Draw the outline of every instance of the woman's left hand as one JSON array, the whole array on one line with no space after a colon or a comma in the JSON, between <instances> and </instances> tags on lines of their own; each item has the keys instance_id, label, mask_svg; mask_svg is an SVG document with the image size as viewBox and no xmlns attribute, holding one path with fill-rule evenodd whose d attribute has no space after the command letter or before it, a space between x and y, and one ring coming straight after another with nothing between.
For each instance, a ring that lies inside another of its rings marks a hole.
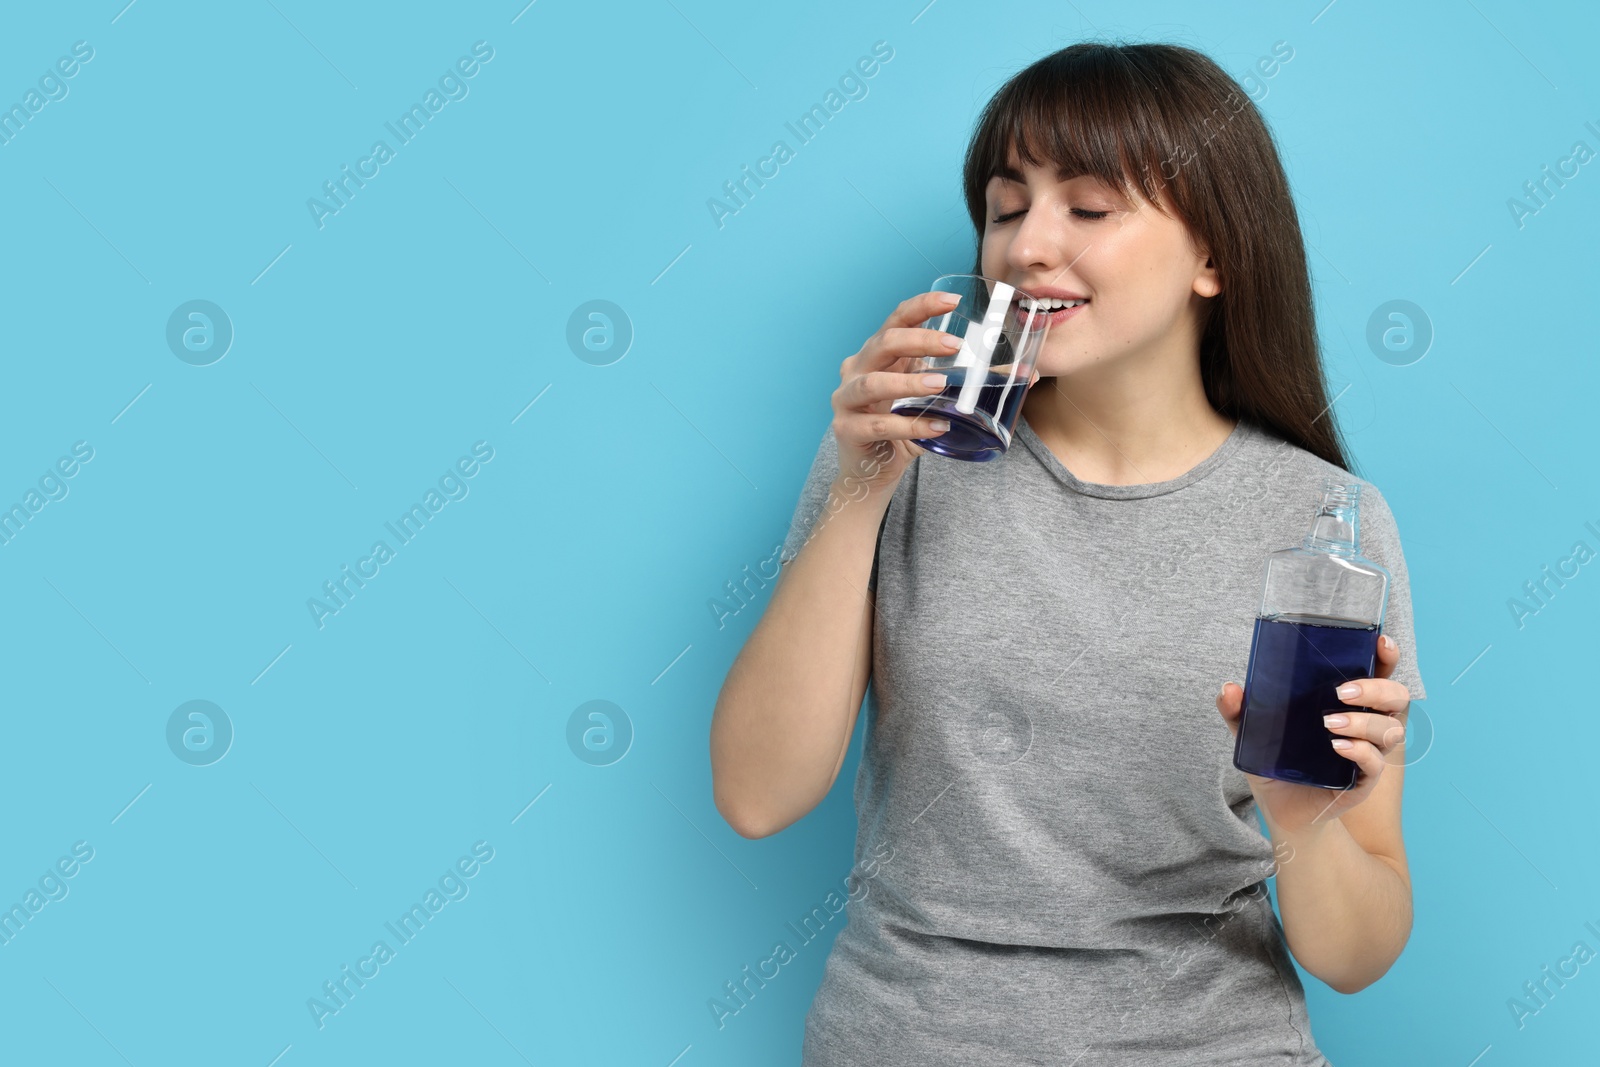
<instances>
[{"instance_id":1,"label":"woman's left hand","mask_svg":"<svg viewBox=\"0 0 1600 1067\"><path fill-rule=\"evenodd\" d=\"M1389 678L1399 657L1398 645L1386 634L1378 640L1376 678L1355 679L1340 688L1358 687L1351 695L1334 697L1351 708L1342 714L1346 722L1338 725L1325 723L1334 751L1358 765L1358 777L1353 787L1340 791L1245 774L1252 791L1269 824L1290 833L1325 824L1364 801L1371 793L1387 764L1400 758L1410 697L1407 687ZM1242 708L1243 689L1238 683L1225 683L1215 702L1235 739ZM1337 738L1346 739L1347 748L1334 743Z\"/></svg>"}]
</instances>

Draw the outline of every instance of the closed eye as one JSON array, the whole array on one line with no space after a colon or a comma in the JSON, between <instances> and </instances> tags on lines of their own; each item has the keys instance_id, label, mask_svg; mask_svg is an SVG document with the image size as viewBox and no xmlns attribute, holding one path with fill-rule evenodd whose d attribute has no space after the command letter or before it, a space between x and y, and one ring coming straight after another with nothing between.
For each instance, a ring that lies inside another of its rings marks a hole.
<instances>
[{"instance_id":1,"label":"closed eye","mask_svg":"<svg viewBox=\"0 0 1600 1067\"><path fill-rule=\"evenodd\" d=\"M1082 218L1093 220L1102 219L1109 215L1110 211L1093 211L1086 209L1072 208L1072 213ZM1007 222L1025 213L1026 208L1018 211L1005 214L991 220L994 223L999 224Z\"/></svg>"}]
</instances>

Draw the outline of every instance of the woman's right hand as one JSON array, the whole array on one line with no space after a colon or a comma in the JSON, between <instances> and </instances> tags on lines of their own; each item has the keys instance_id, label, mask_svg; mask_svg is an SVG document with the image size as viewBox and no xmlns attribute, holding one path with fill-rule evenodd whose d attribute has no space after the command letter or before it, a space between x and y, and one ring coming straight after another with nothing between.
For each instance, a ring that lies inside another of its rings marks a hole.
<instances>
[{"instance_id":1,"label":"woman's right hand","mask_svg":"<svg viewBox=\"0 0 1600 1067\"><path fill-rule=\"evenodd\" d=\"M831 397L834 413L832 428L837 443L840 477L852 479L852 486L863 483L871 493L893 488L912 460L927 451L911 441L915 438L931 438L943 432L932 417L890 413L890 405L896 399L937 394L945 387L942 380L926 384L923 373L903 370L912 358L922 356L950 356L959 348L959 339L941 331L922 327L921 323L956 307L954 294L926 292L903 301L855 354L845 359L840 366L841 384Z\"/></svg>"}]
</instances>

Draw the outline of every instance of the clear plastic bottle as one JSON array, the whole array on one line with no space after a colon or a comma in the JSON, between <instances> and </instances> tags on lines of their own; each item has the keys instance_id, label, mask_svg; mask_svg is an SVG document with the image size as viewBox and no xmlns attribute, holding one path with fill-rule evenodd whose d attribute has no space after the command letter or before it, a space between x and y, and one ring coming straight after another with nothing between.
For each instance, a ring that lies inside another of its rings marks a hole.
<instances>
[{"instance_id":1,"label":"clear plastic bottle","mask_svg":"<svg viewBox=\"0 0 1600 1067\"><path fill-rule=\"evenodd\" d=\"M1329 479L1309 532L1300 545L1269 553L1264 566L1262 599L1254 630L1233 763L1238 770L1268 778L1340 790L1354 786L1358 766L1330 746L1333 734L1322 722L1324 714L1352 710L1334 692L1346 680L1372 677L1391 575L1384 567L1359 555L1358 506L1361 485Z\"/></svg>"}]
</instances>

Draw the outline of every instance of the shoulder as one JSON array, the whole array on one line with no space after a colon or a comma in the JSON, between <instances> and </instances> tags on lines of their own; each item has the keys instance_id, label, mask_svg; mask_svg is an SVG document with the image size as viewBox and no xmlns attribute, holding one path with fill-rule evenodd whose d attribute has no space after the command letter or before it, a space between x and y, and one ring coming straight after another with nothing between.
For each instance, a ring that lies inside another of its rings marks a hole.
<instances>
[{"instance_id":1,"label":"shoulder","mask_svg":"<svg viewBox=\"0 0 1600 1067\"><path fill-rule=\"evenodd\" d=\"M1287 440L1268 429L1252 423L1252 446L1248 450L1252 463L1258 466L1271 462L1277 475L1273 480L1279 505L1296 509L1296 522L1308 522L1322 498L1324 485L1329 481L1360 486L1358 511L1364 555L1386 565L1399 557L1400 547L1396 520L1389 502L1378 485Z\"/></svg>"},{"instance_id":2,"label":"shoulder","mask_svg":"<svg viewBox=\"0 0 1600 1067\"><path fill-rule=\"evenodd\" d=\"M1280 482L1286 486L1314 489L1320 498L1321 488L1328 481L1360 485L1363 504L1369 497L1381 497L1377 486L1352 472L1288 441L1272 430L1251 422L1249 438L1243 451L1252 465L1259 466L1268 463L1282 475Z\"/></svg>"}]
</instances>

